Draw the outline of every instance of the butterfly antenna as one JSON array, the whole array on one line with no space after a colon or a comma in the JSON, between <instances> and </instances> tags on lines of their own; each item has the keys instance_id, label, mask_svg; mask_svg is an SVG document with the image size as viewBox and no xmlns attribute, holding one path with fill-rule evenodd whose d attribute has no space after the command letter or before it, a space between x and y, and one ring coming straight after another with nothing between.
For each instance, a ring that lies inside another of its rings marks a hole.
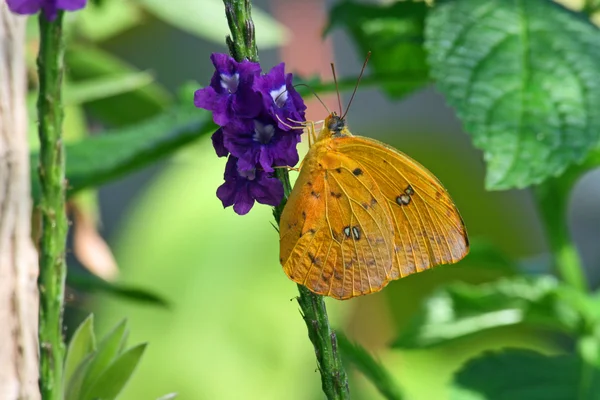
<instances>
[{"instance_id":1,"label":"butterfly antenna","mask_svg":"<svg viewBox=\"0 0 600 400\"><path fill-rule=\"evenodd\" d=\"M302 83L292 86L295 88L299 86L303 86L309 89L318 100L324 107L327 110L328 114L332 114L331 113L327 106L317 94L314 90L313 88L306 84Z\"/></svg>"},{"instance_id":2,"label":"butterfly antenna","mask_svg":"<svg viewBox=\"0 0 600 400\"><path fill-rule=\"evenodd\" d=\"M342 106L340 93L338 85L338 83L335 70L334 63L331 63L331 67L335 84L336 91L338 100L338 104L340 112L340 116L342 113Z\"/></svg>"},{"instance_id":3,"label":"butterfly antenna","mask_svg":"<svg viewBox=\"0 0 600 400\"><path fill-rule=\"evenodd\" d=\"M342 117L342 120L346 116L349 110L356 93L367 64L369 60L371 55L371 51L369 51L366 58L364 62L360 73L356 84L352 95L349 102L346 110ZM338 91L338 95L339 97L339 93ZM336 84L337 86L337 81Z\"/></svg>"}]
</instances>

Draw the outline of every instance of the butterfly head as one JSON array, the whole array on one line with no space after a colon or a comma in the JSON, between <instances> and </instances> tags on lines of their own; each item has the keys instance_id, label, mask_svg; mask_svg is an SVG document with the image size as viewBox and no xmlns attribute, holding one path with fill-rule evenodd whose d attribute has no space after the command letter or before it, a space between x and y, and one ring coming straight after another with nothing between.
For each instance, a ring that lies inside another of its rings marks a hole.
<instances>
[{"instance_id":1,"label":"butterfly head","mask_svg":"<svg viewBox=\"0 0 600 400\"><path fill-rule=\"evenodd\" d=\"M345 118L340 117L336 112L333 112L325 119L324 126L319 136L319 139L340 137L347 136L351 135L347 128Z\"/></svg>"}]
</instances>

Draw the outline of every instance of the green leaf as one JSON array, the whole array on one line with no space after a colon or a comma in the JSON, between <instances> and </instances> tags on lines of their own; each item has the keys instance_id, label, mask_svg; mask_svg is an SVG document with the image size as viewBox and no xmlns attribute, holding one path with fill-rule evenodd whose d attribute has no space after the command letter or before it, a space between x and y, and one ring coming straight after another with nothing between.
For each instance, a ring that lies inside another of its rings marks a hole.
<instances>
[{"instance_id":1,"label":"green leaf","mask_svg":"<svg viewBox=\"0 0 600 400\"><path fill-rule=\"evenodd\" d=\"M93 3L88 3L86 7L77 13L77 26L84 37L92 41L101 41L111 38L136 25L141 21L141 16L140 9L130 1L118 0L105 2L101 5L97 5Z\"/></svg>"},{"instance_id":2,"label":"green leaf","mask_svg":"<svg viewBox=\"0 0 600 400\"><path fill-rule=\"evenodd\" d=\"M65 388L65 400L80 400L82 397L82 393L83 383L89 367L96 353L95 352L87 355L80 364L68 382Z\"/></svg>"},{"instance_id":3,"label":"green leaf","mask_svg":"<svg viewBox=\"0 0 600 400\"><path fill-rule=\"evenodd\" d=\"M229 34L229 30L226 19L222 0L191 1L187 0L137 0L141 5L158 18L168 23L192 34L214 42L221 45L225 37ZM260 9L252 7L252 15L255 26L261 28L256 30L256 38L259 48L264 49L275 47L284 44L288 35L286 28Z\"/></svg>"},{"instance_id":4,"label":"green leaf","mask_svg":"<svg viewBox=\"0 0 600 400\"><path fill-rule=\"evenodd\" d=\"M154 116L164 110L170 105L171 97L166 89L156 83L106 99L96 100L86 105L86 109L105 123L118 126L140 122ZM110 54L91 45L81 46L71 45L66 48L65 59L68 69L69 77L71 82L83 81L114 76L119 76L140 71Z\"/></svg>"},{"instance_id":5,"label":"green leaf","mask_svg":"<svg viewBox=\"0 0 600 400\"><path fill-rule=\"evenodd\" d=\"M146 348L146 344L141 344L127 351L118 357L99 377L84 395L83 400L94 400L98 399L105 400L111 400L115 399L125 386L128 381L135 370Z\"/></svg>"},{"instance_id":6,"label":"green leaf","mask_svg":"<svg viewBox=\"0 0 600 400\"><path fill-rule=\"evenodd\" d=\"M65 85L64 92L64 105L77 105L89 102L108 98L129 92L137 90L152 83L154 79L151 73L143 72L130 72L124 74L105 76L69 84Z\"/></svg>"},{"instance_id":7,"label":"green leaf","mask_svg":"<svg viewBox=\"0 0 600 400\"><path fill-rule=\"evenodd\" d=\"M389 373L381 363L374 359L363 347L356 343L352 343L348 338L338 332L337 336L338 344L344 359L350 362L359 369L380 392L387 400L401 400L403 397L399 388Z\"/></svg>"},{"instance_id":8,"label":"green leaf","mask_svg":"<svg viewBox=\"0 0 600 400\"><path fill-rule=\"evenodd\" d=\"M600 30L585 18L547 0L465 0L440 3L431 12L426 24L426 42L432 74L448 102L455 108L467 131L472 135L475 146L483 150L487 166L486 186L490 189L522 188L561 174L569 165L583 161L588 151L596 145L600 130L600 92L597 87L600 80L600 61Z\"/></svg>"},{"instance_id":9,"label":"green leaf","mask_svg":"<svg viewBox=\"0 0 600 400\"><path fill-rule=\"evenodd\" d=\"M74 333L68 346L64 369L64 381L68 386L75 372L84 362L84 360L96 351L96 341L94 333L94 322L93 314L90 314L79 326Z\"/></svg>"},{"instance_id":10,"label":"green leaf","mask_svg":"<svg viewBox=\"0 0 600 400\"><path fill-rule=\"evenodd\" d=\"M70 269L67 275L67 284L71 287L88 293L101 292L109 294L133 301L169 308L169 302L162 297L154 293L147 290L113 282L106 281L92 274L81 272L74 269Z\"/></svg>"},{"instance_id":11,"label":"green leaf","mask_svg":"<svg viewBox=\"0 0 600 400\"><path fill-rule=\"evenodd\" d=\"M456 375L451 394L451 400L522 400L529 400L600 399L600 371L584 363L574 355L548 356L527 350L510 349L502 352L487 353L467 363Z\"/></svg>"},{"instance_id":12,"label":"green leaf","mask_svg":"<svg viewBox=\"0 0 600 400\"><path fill-rule=\"evenodd\" d=\"M373 75L380 78L382 87L392 98L399 98L429 83L429 73L426 61L425 51L423 47L425 18L427 11L427 5L423 2L414 2L410 1L396 2L390 5L381 5L358 3L350 1L340 1L330 11L330 21L325 33L336 27L344 27L349 33L355 42L361 58L365 57L369 51L373 51L368 66L374 71Z\"/></svg>"},{"instance_id":13,"label":"green leaf","mask_svg":"<svg viewBox=\"0 0 600 400\"><path fill-rule=\"evenodd\" d=\"M169 155L203 135L214 132L217 128L212 121L211 113L189 106L180 106L142 123L84 139L78 142L66 145L67 160L66 174L69 185L68 190L69 196L85 188L98 186L153 163ZM39 199L39 186L36 168L38 152L34 151L30 156L32 171L32 193L35 200Z\"/></svg>"},{"instance_id":14,"label":"green leaf","mask_svg":"<svg viewBox=\"0 0 600 400\"><path fill-rule=\"evenodd\" d=\"M575 333L579 327L581 319L577 310L564 302L560 296L562 288L553 277L544 276L534 279L527 279L522 277L507 279L480 285L469 285L462 283L453 284L439 290L427 299L420 312L413 318L394 343L394 347L410 349L424 348L445 344L451 341L470 336L485 330L520 324L553 329L557 331Z\"/></svg>"},{"instance_id":15,"label":"green leaf","mask_svg":"<svg viewBox=\"0 0 600 400\"><path fill-rule=\"evenodd\" d=\"M91 388L100 378L118 356L123 341L126 336L126 321L124 320L119 324L100 342L95 356L89 366L82 386L87 393Z\"/></svg>"}]
</instances>

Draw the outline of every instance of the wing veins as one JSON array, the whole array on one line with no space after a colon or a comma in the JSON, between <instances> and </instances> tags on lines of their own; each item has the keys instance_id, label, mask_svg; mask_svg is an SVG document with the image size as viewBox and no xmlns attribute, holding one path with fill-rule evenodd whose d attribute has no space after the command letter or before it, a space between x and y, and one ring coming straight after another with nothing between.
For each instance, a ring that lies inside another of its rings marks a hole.
<instances>
[{"instance_id":1,"label":"wing veins","mask_svg":"<svg viewBox=\"0 0 600 400\"><path fill-rule=\"evenodd\" d=\"M419 190L415 190L415 194L418 194L421 199L426 206L433 208L428 201L427 201L422 197L421 193L424 193L433 200L436 200L431 194L427 193L424 189L413 182L409 181L404 175L394 167L396 171L408 184ZM392 181L388 179L384 179L391 189L397 191L398 193L402 193L404 189L398 186ZM456 221L445 216L445 213L444 216L450 225L460 231L463 226L457 225L457 221ZM450 209L454 210L455 206L451 204L444 203L445 206L450 206ZM386 178L385 176L378 172L377 172L380 178ZM440 186L446 196L449 197L447 192ZM360 165L365 166L360 161L356 160ZM371 168L376 171L378 170Z\"/></svg>"},{"instance_id":2,"label":"wing veins","mask_svg":"<svg viewBox=\"0 0 600 400\"><path fill-rule=\"evenodd\" d=\"M343 187L342 187L337 179L334 175L330 175L336 182L338 186L344 193L347 198L348 198L351 211L354 216L361 227L362 231L366 233L364 227L358 218L352 206L352 201L362 207L360 203L350 197ZM373 216L368 210L364 211L371 217L373 221L376 225L379 230L380 234L385 238L384 232L379 223L378 219ZM381 253L379 249L379 256L381 257L381 261L384 273L387 278L388 274L385 270L385 260ZM365 233L365 237L371 249L371 253L375 256L375 253L371 244L366 234ZM368 188L359 179L358 181L372 194ZM386 245L390 247L390 245L386 240ZM349 169L345 168L350 172Z\"/></svg>"}]
</instances>

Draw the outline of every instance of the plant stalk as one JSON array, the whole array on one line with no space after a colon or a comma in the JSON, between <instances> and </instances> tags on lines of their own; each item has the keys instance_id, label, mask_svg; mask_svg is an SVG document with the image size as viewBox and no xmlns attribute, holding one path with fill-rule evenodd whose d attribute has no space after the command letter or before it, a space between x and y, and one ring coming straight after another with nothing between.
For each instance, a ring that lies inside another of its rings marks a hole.
<instances>
[{"instance_id":1,"label":"plant stalk","mask_svg":"<svg viewBox=\"0 0 600 400\"><path fill-rule=\"evenodd\" d=\"M65 254L66 237L68 228L66 213L64 148L62 140L62 128L63 112L61 100L61 91L63 72L63 57L64 47L62 31L62 22L63 12L59 12L55 20L50 23L42 11L39 16L40 46L37 60L39 79L39 92L37 105L39 120L40 155L38 169L41 192L39 208L42 223L39 254L40 270L38 282L40 298L39 333L40 351L40 387L43 400L63 400L63 367L65 347L62 334L62 324L64 293L66 273Z\"/></svg>"},{"instance_id":2,"label":"plant stalk","mask_svg":"<svg viewBox=\"0 0 600 400\"><path fill-rule=\"evenodd\" d=\"M551 178L536 187L534 191L538 206L545 228L553 257L553 262L556 273L565 283L579 290L584 291L588 289L583 267L578 251L570 235L568 224L568 200L576 179L568 170L563 176L556 178Z\"/></svg>"},{"instance_id":3,"label":"plant stalk","mask_svg":"<svg viewBox=\"0 0 600 400\"><path fill-rule=\"evenodd\" d=\"M335 332L330 327L325 303L323 297L313 293L303 286L298 284L299 295L298 300L308 331L309 337L314 347L322 382L322 389L329 400L344 400L350 398L349 393L347 376L342 363ZM251 0L224 0L225 8L228 22L231 32L231 37L227 37L227 44L231 54L238 62L247 59L258 63L258 53L255 40L255 31L251 16ZM287 169L276 169L276 175L284 185L284 198L278 207L274 207L274 216L278 224L288 197L292 190Z\"/></svg>"}]
</instances>

